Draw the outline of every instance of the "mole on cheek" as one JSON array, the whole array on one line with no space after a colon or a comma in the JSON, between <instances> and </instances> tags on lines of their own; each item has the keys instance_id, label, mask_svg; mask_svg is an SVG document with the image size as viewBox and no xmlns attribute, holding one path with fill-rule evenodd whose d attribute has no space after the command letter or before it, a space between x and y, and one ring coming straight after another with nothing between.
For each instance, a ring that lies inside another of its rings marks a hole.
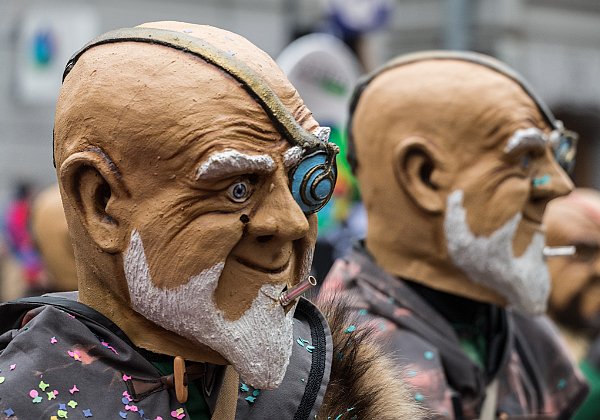
<instances>
[{"instance_id":1,"label":"mole on cheek","mask_svg":"<svg viewBox=\"0 0 600 420\"><path fill-rule=\"evenodd\" d=\"M250 219L248 215L244 214L243 213L240 217L240 221L245 224L249 223Z\"/></svg>"}]
</instances>

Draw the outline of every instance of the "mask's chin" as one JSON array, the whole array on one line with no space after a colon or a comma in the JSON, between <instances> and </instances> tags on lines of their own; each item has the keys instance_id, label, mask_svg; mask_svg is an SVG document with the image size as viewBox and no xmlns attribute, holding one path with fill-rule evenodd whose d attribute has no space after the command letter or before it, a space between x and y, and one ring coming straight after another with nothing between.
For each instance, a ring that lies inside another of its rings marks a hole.
<instances>
[{"instance_id":1,"label":"mask's chin","mask_svg":"<svg viewBox=\"0 0 600 420\"><path fill-rule=\"evenodd\" d=\"M273 296L278 296L284 285L264 284L250 308L234 321L228 320L214 302L214 293L225 264L219 263L190 278L188 282L170 290L161 289L155 286L151 279L141 238L137 231L133 231L128 249L124 258L124 267L133 309L152 322L193 341L206 345L228 360L234 367L244 381L257 388L270 389L277 387L283 379L292 352L293 340L293 309L286 314L281 305L273 301Z\"/></svg>"},{"instance_id":2,"label":"mask's chin","mask_svg":"<svg viewBox=\"0 0 600 420\"><path fill-rule=\"evenodd\" d=\"M546 309L550 288L550 276L542 254L545 244L544 234L536 231L522 256L515 258L513 250L513 241L522 216L518 213L488 237L476 236L472 233L466 219L466 211L462 204L464 191L458 190L449 195L444 224L444 229L450 257L455 266L465 272L469 279L501 294L516 310L533 315L543 313Z\"/></svg>"}]
</instances>

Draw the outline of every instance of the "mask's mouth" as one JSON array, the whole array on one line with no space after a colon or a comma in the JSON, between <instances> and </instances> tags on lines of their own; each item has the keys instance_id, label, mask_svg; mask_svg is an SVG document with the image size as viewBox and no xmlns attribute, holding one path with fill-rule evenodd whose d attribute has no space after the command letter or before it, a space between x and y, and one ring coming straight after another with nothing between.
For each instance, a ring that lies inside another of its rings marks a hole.
<instances>
[{"instance_id":1,"label":"mask's mouth","mask_svg":"<svg viewBox=\"0 0 600 420\"><path fill-rule=\"evenodd\" d=\"M236 261L240 264L260 272L270 274L279 274L285 271L289 267L290 263L290 259L287 260L283 265L273 268L263 266L252 262L240 257L235 257Z\"/></svg>"}]
</instances>

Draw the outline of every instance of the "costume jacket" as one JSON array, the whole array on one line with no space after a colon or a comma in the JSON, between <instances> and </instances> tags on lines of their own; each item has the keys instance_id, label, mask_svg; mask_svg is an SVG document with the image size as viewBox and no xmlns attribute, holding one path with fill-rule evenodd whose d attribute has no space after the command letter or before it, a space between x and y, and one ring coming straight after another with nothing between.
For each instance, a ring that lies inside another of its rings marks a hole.
<instances>
[{"instance_id":1,"label":"costume jacket","mask_svg":"<svg viewBox=\"0 0 600 420\"><path fill-rule=\"evenodd\" d=\"M160 362L160 356L135 347L118 327L99 313L75 300L75 294L68 296L47 296L40 298L28 298L0 305L0 415L0 419L22 420L91 418L98 419L190 419L185 407L177 402L174 391L150 361ZM332 347L331 336L327 323L315 306L302 298L296 310L294 324L294 339L302 339L303 346L295 344L286 376L280 387L271 391L260 391L241 383L237 405L236 418L251 419L314 419L323 400L330 374ZM205 401L213 412L225 368L206 364L201 381Z\"/></svg>"},{"instance_id":2,"label":"costume jacket","mask_svg":"<svg viewBox=\"0 0 600 420\"><path fill-rule=\"evenodd\" d=\"M413 385L413 398L433 410L438 418L467 419L478 418L486 393L486 386L494 380L498 379L496 413L500 419L542 419L569 418L585 398L587 387L580 372L574 365L552 324L546 317L527 318L511 311L497 308L502 313L505 339L498 343L488 342L490 350L497 352L498 365L495 369L493 377L488 377L480 366L467 356L451 324L424 299L402 280L390 275L377 266L361 244L345 258L336 261L323 285L322 294L352 295L355 301L355 309L364 323L370 323L378 330L382 340L396 356L397 366L406 382Z\"/></svg>"}]
</instances>

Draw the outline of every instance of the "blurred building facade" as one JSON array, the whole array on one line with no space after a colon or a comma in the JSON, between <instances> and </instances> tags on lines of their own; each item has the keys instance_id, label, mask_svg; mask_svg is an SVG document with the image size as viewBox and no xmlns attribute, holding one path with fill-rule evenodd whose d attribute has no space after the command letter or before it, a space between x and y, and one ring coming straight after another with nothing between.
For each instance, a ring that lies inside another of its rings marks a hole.
<instances>
[{"instance_id":1,"label":"blurred building facade","mask_svg":"<svg viewBox=\"0 0 600 420\"><path fill-rule=\"evenodd\" d=\"M155 20L180 20L214 25L240 33L275 57L299 31L326 26L327 0L104 0L0 0L0 204L6 202L15 179L29 179L42 188L55 181L51 149L54 102L60 82L60 70L74 50L92 36L109 30ZM580 133L580 151L575 180L578 185L600 188L600 171L595 163L600 161L600 26L600 2L596 0L396 0L394 12L386 27L363 36L360 45L360 55L367 70L398 54L425 49L470 49L498 57L522 73L568 127Z\"/></svg>"}]
</instances>

